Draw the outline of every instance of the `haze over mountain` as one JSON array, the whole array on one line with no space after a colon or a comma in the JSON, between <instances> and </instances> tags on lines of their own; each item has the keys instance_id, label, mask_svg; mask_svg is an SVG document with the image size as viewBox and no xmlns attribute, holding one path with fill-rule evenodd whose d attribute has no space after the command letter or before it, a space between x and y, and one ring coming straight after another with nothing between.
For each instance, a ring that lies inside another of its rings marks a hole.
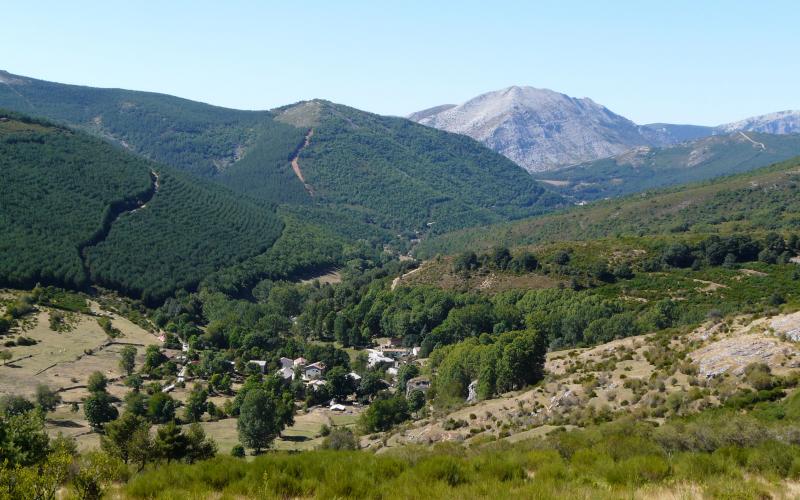
<instances>
[{"instance_id":1,"label":"haze over mountain","mask_svg":"<svg viewBox=\"0 0 800 500\"><path fill-rule=\"evenodd\" d=\"M800 113L789 111L770 114L716 127L659 123L647 125L639 125L588 98L575 98L546 89L513 86L501 90L485 93L458 105L451 104L434 107L411 114L410 119L429 126L473 137L509 158L530 172L550 171L567 166L614 156L640 146L660 147L717 134L726 134L736 130L784 134L800 131Z\"/></svg>"}]
</instances>

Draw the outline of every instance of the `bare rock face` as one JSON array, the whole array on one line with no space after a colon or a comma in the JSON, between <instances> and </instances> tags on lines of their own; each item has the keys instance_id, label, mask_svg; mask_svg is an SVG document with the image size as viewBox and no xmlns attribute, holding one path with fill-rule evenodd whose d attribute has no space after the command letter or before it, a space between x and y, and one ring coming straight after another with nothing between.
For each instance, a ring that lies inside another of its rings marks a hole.
<instances>
[{"instance_id":1,"label":"bare rock face","mask_svg":"<svg viewBox=\"0 0 800 500\"><path fill-rule=\"evenodd\" d=\"M717 129L721 132L748 131L775 134L795 134L800 133L800 111L787 110L748 118L737 122L721 125Z\"/></svg>"},{"instance_id":2,"label":"bare rock face","mask_svg":"<svg viewBox=\"0 0 800 500\"><path fill-rule=\"evenodd\" d=\"M587 98L578 99L546 89L514 86L478 96L462 104L441 106L413 114L410 118L428 126L473 137L509 158L530 172L544 171L576 163L617 155L633 147L650 144L652 140L645 137L640 126Z\"/></svg>"}]
</instances>

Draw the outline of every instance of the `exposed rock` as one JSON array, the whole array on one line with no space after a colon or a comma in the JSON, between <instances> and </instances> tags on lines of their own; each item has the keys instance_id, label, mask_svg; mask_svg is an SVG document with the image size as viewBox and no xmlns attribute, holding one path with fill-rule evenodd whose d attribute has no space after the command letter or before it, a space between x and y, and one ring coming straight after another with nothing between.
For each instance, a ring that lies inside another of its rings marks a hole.
<instances>
[{"instance_id":1,"label":"exposed rock","mask_svg":"<svg viewBox=\"0 0 800 500\"><path fill-rule=\"evenodd\" d=\"M587 98L578 99L546 89L513 86L508 88L484 94L457 106L446 105L412 114L410 118L429 126L471 136L511 159L529 171L545 171L561 166L616 155L633 147L651 144L636 124Z\"/></svg>"},{"instance_id":2,"label":"exposed rock","mask_svg":"<svg viewBox=\"0 0 800 500\"><path fill-rule=\"evenodd\" d=\"M800 111L792 110L788 110L747 118L737 122L721 125L717 129L721 132L748 131L775 134L789 134L800 133Z\"/></svg>"}]
</instances>

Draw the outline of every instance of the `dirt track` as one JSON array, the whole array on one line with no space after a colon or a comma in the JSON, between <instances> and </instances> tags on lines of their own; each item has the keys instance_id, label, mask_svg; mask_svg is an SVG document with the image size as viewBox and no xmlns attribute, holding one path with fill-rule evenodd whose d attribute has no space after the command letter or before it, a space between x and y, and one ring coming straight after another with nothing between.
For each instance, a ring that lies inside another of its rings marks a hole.
<instances>
[{"instance_id":1,"label":"dirt track","mask_svg":"<svg viewBox=\"0 0 800 500\"><path fill-rule=\"evenodd\" d=\"M299 156L303 149L304 149L310 144L310 140L313 135L313 129L309 129L308 133L306 134L303 146L299 148L297 152L291 161L291 165L293 170L295 174L298 178L303 184L305 188L309 195L313 197L315 193L312 187L306 182L299 164Z\"/></svg>"}]
</instances>

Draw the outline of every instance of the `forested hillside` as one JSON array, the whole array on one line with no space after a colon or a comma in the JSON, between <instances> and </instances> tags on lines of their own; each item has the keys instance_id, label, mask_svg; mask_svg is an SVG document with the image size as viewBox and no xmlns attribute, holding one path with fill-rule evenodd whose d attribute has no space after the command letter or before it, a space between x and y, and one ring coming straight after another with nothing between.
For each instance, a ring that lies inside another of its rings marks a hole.
<instances>
[{"instance_id":1,"label":"forested hillside","mask_svg":"<svg viewBox=\"0 0 800 500\"><path fill-rule=\"evenodd\" d=\"M324 101L310 101L281 109L278 118L314 130L309 145L300 152L299 162L307 182L313 188L317 201L344 206L360 206L380 224L396 228L424 229L427 224L436 232L470 225L483 224L545 211L560 202L560 197L546 191L515 164L467 137L439 131L413 123L404 119L380 116Z\"/></svg>"},{"instance_id":2,"label":"forested hillside","mask_svg":"<svg viewBox=\"0 0 800 500\"><path fill-rule=\"evenodd\" d=\"M88 283L78 248L99 234L111 217L112 205L135 201L151 192L150 163L130 155L122 154L101 141L41 122L2 111L0 115L0 168L3 180L0 184L0 197L2 204L0 215L0 279L6 285L30 287L38 281L79 287Z\"/></svg>"},{"instance_id":3,"label":"forested hillside","mask_svg":"<svg viewBox=\"0 0 800 500\"><path fill-rule=\"evenodd\" d=\"M331 229L343 236L353 234L352 219L363 221L371 228L356 224L358 239L388 230L392 233L425 230L443 232L450 229L502 221L541 213L560 203L561 197L544 189L517 165L466 137L430 129L401 118L383 117L323 101L312 101L270 111L243 111L218 107L162 94L59 84L0 72L0 106L34 116L41 116L96 135L144 157L222 183L233 190L262 201L297 206L315 205L322 211L344 216L329 221ZM290 162L295 158L308 186L302 183Z\"/></svg>"},{"instance_id":4,"label":"forested hillside","mask_svg":"<svg viewBox=\"0 0 800 500\"><path fill-rule=\"evenodd\" d=\"M295 140L293 127L274 121L269 111L242 111L223 108L162 94L116 89L105 89L56 83L0 72L0 107L61 122L109 140L146 157L203 176L214 176L242 158L249 149L266 136L271 146L281 150L285 161L303 137Z\"/></svg>"},{"instance_id":5,"label":"forested hillside","mask_svg":"<svg viewBox=\"0 0 800 500\"><path fill-rule=\"evenodd\" d=\"M126 153L102 141L56 126L4 111L0 116L0 162L4 181L0 187L3 201L0 225L4 237L0 247L0 279L4 285L31 287L37 282L83 288L90 280L149 301L161 300L178 288L191 287L213 271L266 251L280 235L283 225L271 207L239 197L227 190Z\"/></svg>"},{"instance_id":6,"label":"forested hillside","mask_svg":"<svg viewBox=\"0 0 800 500\"><path fill-rule=\"evenodd\" d=\"M540 175L540 179L562 194L581 200L591 200L624 195L647 190L705 180L720 176L741 173L789 159L800 154L800 135L777 135L738 131L730 134L713 136L673 146L658 148L645 147L634 149L620 155L574 166Z\"/></svg>"},{"instance_id":7,"label":"forested hillside","mask_svg":"<svg viewBox=\"0 0 800 500\"><path fill-rule=\"evenodd\" d=\"M423 241L418 250L419 256L431 256L437 253L451 254L466 250L486 249L499 244L510 246L535 244L548 241L584 240L619 235L639 236L649 234L690 232L699 233L793 229L799 224L800 200L798 193L800 177L800 160L794 159L750 172L699 184L662 190L657 192L598 202L582 207L575 207L562 212L484 228L468 229Z\"/></svg>"}]
</instances>

